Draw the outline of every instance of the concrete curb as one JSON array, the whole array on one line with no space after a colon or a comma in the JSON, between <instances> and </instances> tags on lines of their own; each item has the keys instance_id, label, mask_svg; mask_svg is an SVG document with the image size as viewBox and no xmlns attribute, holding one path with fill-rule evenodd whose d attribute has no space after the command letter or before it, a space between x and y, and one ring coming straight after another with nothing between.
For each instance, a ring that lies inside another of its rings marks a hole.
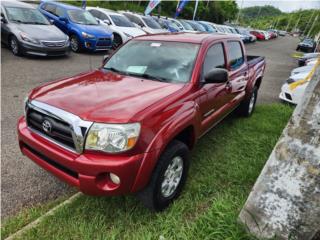
<instances>
[{"instance_id":1,"label":"concrete curb","mask_svg":"<svg viewBox=\"0 0 320 240\"><path fill-rule=\"evenodd\" d=\"M67 204L71 204L73 202L83 194L79 192L75 194L68 199L56 206L43 215L38 218L32 222L28 224L16 232L4 239L7 240L12 240L20 236L25 232L30 229L36 226L43 221L46 217L51 216L57 211Z\"/></svg>"}]
</instances>

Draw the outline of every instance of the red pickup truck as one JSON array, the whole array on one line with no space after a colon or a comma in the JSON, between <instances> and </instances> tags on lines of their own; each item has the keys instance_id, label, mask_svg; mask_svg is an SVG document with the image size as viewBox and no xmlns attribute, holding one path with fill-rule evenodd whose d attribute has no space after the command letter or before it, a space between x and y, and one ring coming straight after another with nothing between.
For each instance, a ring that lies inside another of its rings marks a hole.
<instances>
[{"instance_id":1,"label":"red pickup truck","mask_svg":"<svg viewBox=\"0 0 320 240\"><path fill-rule=\"evenodd\" d=\"M189 163L189 153L199 138L235 109L242 115L248 116L252 114L265 67L265 61L263 57L246 56L244 45L239 38L231 35L209 34L177 33L142 36L129 41L105 60L101 68L37 87L30 93L25 103L25 115L20 118L18 124L19 145L23 154L64 181L79 188L83 193L91 195L114 195L135 193L147 207L156 211L164 209L179 195L186 180Z\"/></svg>"}]
</instances>

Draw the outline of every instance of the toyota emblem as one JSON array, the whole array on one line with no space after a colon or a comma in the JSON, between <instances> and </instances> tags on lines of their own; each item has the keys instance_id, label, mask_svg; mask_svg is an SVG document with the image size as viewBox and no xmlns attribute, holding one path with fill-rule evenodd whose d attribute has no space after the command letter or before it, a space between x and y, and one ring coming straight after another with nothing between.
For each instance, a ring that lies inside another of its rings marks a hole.
<instances>
[{"instance_id":1,"label":"toyota emblem","mask_svg":"<svg viewBox=\"0 0 320 240\"><path fill-rule=\"evenodd\" d=\"M42 127L44 131L48 133L51 132L52 128L52 124L47 120L44 120L42 123Z\"/></svg>"}]
</instances>

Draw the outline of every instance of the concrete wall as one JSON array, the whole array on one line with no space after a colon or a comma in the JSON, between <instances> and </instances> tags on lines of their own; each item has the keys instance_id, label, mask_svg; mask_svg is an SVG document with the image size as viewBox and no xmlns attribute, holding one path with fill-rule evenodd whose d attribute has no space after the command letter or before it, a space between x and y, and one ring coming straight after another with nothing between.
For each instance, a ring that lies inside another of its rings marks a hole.
<instances>
[{"instance_id":1,"label":"concrete wall","mask_svg":"<svg viewBox=\"0 0 320 240\"><path fill-rule=\"evenodd\" d=\"M254 186L240 214L240 221L245 224L251 233L259 238L271 238L276 236L276 239L295 239L308 240L316 238L316 234L320 232L320 68L319 66L308 86L303 100L296 108L291 119L282 134Z\"/></svg>"}]
</instances>

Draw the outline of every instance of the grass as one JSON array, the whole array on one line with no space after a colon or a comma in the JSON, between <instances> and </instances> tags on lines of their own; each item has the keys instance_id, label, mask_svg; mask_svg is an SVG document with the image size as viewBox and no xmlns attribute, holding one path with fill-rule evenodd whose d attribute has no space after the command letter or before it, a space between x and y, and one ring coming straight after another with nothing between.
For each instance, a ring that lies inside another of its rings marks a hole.
<instances>
[{"instance_id":1,"label":"grass","mask_svg":"<svg viewBox=\"0 0 320 240\"><path fill-rule=\"evenodd\" d=\"M199 141L194 151L187 184L180 198L164 212L156 214L150 212L146 209L132 196L112 197L95 197L81 196L72 203L59 210L52 216L48 217L35 228L28 230L19 239L160 239L205 239L226 240L255 239L248 235L242 226L237 223L238 215L253 185L293 111L292 107L285 105L273 104L257 106L255 114L250 118L240 118L232 116L225 120ZM7 228L6 222L3 229ZM15 222L12 220L11 225Z\"/></svg>"}]
</instances>

